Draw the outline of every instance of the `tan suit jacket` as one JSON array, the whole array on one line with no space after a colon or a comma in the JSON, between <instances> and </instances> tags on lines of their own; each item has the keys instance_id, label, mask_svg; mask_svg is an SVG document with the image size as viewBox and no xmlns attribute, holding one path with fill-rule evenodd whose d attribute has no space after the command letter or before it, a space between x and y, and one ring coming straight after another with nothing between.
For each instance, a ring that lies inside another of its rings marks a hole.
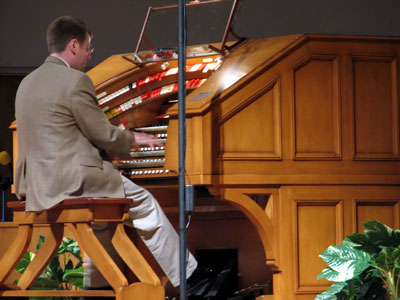
<instances>
[{"instance_id":1,"label":"tan suit jacket","mask_svg":"<svg viewBox=\"0 0 400 300\"><path fill-rule=\"evenodd\" d=\"M18 129L19 152L15 174L15 186L18 199L26 198L26 211L36 211L50 208L64 199L74 197L125 197L122 182L118 172L106 158L104 151L112 152L118 154L126 154L132 146L134 138L131 132L123 130L111 125L97 105L93 84L88 76L82 72L70 68L58 58L49 56L45 61L43 65L24 78L17 92L16 99L16 117Z\"/></svg>"}]
</instances>

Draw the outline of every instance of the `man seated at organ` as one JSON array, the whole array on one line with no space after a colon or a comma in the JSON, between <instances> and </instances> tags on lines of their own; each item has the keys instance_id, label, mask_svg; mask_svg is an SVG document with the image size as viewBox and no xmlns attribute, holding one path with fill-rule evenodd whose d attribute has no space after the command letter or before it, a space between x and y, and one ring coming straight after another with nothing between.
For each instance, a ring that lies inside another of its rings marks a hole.
<instances>
[{"instance_id":1,"label":"man seated at organ","mask_svg":"<svg viewBox=\"0 0 400 300\"><path fill-rule=\"evenodd\" d=\"M74 17L64 16L56 19L49 26L47 32L47 41L50 54L41 66L24 78L19 87L16 97L16 116L18 127L19 152L15 175L15 187L18 198L26 200L26 211L47 210L67 198L86 197L126 197L132 199L129 215L131 224L136 230L174 286L179 285L179 237L154 197L146 190L140 187L119 173L114 167L110 158L114 156L124 157L128 155L131 148L141 143L152 147L160 146L153 135L121 129L111 124L97 104L94 88L90 79L83 71L93 52L91 31L85 23ZM187 272L189 292L193 292L199 279L208 276L208 271L201 268L193 256L189 253L187 265ZM88 288L98 288L108 285L89 260L87 265L85 283ZM94 224L95 232L103 244L109 244L107 224Z\"/></svg>"}]
</instances>

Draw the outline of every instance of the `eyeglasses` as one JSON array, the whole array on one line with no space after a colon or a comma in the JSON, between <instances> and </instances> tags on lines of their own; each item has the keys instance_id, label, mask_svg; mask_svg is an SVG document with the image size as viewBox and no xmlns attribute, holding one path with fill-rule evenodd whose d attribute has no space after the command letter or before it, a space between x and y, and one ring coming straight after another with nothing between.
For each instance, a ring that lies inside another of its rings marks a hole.
<instances>
[{"instance_id":1,"label":"eyeglasses","mask_svg":"<svg viewBox=\"0 0 400 300\"><path fill-rule=\"evenodd\" d=\"M94 51L94 47L92 46L88 47L87 46L86 50L89 55L91 55Z\"/></svg>"}]
</instances>

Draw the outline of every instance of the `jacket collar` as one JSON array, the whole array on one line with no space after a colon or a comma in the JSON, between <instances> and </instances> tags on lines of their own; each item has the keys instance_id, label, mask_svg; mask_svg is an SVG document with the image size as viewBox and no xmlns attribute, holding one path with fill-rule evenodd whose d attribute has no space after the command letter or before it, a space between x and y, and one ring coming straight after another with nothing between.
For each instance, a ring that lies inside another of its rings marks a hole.
<instances>
[{"instance_id":1,"label":"jacket collar","mask_svg":"<svg viewBox=\"0 0 400 300\"><path fill-rule=\"evenodd\" d=\"M69 66L65 61L60 58L53 56L48 56L45 61L46 62L57 63L55 64L61 65L66 67L70 67Z\"/></svg>"}]
</instances>

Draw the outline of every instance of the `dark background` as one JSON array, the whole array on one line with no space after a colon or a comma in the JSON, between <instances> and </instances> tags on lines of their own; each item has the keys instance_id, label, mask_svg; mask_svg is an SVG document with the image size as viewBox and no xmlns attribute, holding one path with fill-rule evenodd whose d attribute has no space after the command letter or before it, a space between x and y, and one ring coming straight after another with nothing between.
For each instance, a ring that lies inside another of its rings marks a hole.
<instances>
[{"instance_id":1,"label":"dark background","mask_svg":"<svg viewBox=\"0 0 400 300\"><path fill-rule=\"evenodd\" d=\"M156 7L177 4L175 0L37 0L0 0L0 74L9 73L23 73L39 65L47 55L45 32L48 24L59 15L73 15L86 21L94 31L94 45L96 49L89 66L93 66L113 54L133 51L136 45L148 6ZM243 0L235 27L238 34L252 38L260 38L272 36L300 33L354 34L369 35L400 36L400 0ZM160 40L164 35L166 24L160 24L158 34ZM213 20L215 15L205 13L203 18ZM175 28L177 24L167 24Z\"/></svg>"},{"instance_id":2,"label":"dark background","mask_svg":"<svg viewBox=\"0 0 400 300\"><path fill-rule=\"evenodd\" d=\"M15 92L23 76L41 64L47 55L45 32L48 24L57 17L63 15L72 15L83 19L93 30L95 51L88 66L92 67L113 54L130 52L134 51L147 10L149 6L156 7L177 4L172 0L21 0L0 0L0 151L5 150L12 154L12 135L8 127L14 119L14 102ZM243 0L235 26L237 34L251 38L261 38L299 33L344 34L355 35L400 36L400 0ZM221 40L221 32L216 28L222 21L217 18L221 15L218 11L202 12L196 15L188 14L188 21L194 30L188 37L190 43L205 43ZM163 21L152 23L153 40L163 41L168 34L168 39L174 39L177 26L173 19L160 17ZM196 30L196 24L204 22L212 27L208 30ZM0 173L2 177L10 176L8 170L0 165ZM8 200L15 198L8 192L6 196Z\"/></svg>"}]
</instances>

